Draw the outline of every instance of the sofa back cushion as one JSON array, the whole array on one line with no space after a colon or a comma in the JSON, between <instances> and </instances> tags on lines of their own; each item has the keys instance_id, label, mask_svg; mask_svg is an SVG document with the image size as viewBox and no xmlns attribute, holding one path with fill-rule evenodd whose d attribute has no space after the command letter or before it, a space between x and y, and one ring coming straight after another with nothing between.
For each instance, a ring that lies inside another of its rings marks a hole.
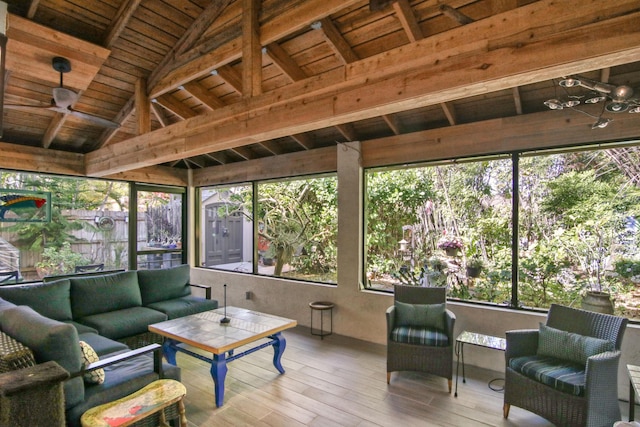
<instances>
[{"instance_id":1,"label":"sofa back cushion","mask_svg":"<svg viewBox=\"0 0 640 427\"><path fill-rule=\"evenodd\" d=\"M186 264L165 269L149 270L138 270L138 278L142 299L142 305L147 305L155 302L168 300L185 296L190 295L191 292L189 284L190 280L190 266Z\"/></svg>"},{"instance_id":2,"label":"sofa back cushion","mask_svg":"<svg viewBox=\"0 0 640 427\"><path fill-rule=\"evenodd\" d=\"M142 302L138 283L136 271L126 271L124 272L95 276L74 278L70 279L71 287L71 303L73 318L78 319L88 316L123 309L140 306Z\"/></svg>"},{"instance_id":3,"label":"sofa back cushion","mask_svg":"<svg viewBox=\"0 0 640 427\"><path fill-rule=\"evenodd\" d=\"M18 306L0 312L0 325L4 332L32 350L37 363L43 363L49 361L54 361L71 373L78 372L81 368L81 357L78 334L75 328L71 325L42 316L31 308L26 306ZM84 386L82 378L78 377L64 382L65 401L66 409L74 406L84 400Z\"/></svg>"},{"instance_id":4,"label":"sofa back cushion","mask_svg":"<svg viewBox=\"0 0 640 427\"><path fill-rule=\"evenodd\" d=\"M49 318L61 321L71 320L72 318L70 295L70 282L67 278L56 281L47 283L4 286L0 287L0 297L8 301L17 305L25 305L30 307L42 315Z\"/></svg>"}]
</instances>

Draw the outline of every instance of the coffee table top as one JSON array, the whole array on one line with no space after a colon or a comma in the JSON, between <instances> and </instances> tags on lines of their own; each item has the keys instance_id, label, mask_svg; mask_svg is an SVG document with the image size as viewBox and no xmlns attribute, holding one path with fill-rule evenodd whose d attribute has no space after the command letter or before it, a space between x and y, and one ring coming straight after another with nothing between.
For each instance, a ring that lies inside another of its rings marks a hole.
<instances>
[{"instance_id":1,"label":"coffee table top","mask_svg":"<svg viewBox=\"0 0 640 427\"><path fill-rule=\"evenodd\" d=\"M149 330L158 334L215 354L220 354L257 340L296 326L298 321L242 308L227 306L226 313L231 322L222 325L220 321L224 316L224 308L213 310L149 325Z\"/></svg>"},{"instance_id":2,"label":"coffee table top","mask_svg":"<svg viewBox=\"0 0 640 427\"><path fill-rule=\"evenodd\" d=\"M457 337L456 341L461 343L468 344L504 351L506 348L506 339L474 332L464 331Z\"/></svg>"}]
</instances>

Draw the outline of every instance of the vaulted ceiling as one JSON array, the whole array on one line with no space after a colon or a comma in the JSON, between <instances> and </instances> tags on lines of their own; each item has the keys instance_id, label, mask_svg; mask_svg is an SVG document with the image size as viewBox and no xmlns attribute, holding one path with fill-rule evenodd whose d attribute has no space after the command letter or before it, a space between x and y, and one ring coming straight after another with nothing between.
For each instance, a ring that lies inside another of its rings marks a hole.
<instances>
[{"instance_id":1,"label":"vaulted ceiling","mask_svg":"<svg viewBox=\"0 0 640 427\"><path fill-rule=\"evenodd\" d=\"M5 0L9 9L5 86L4 109L2 142L86 155L87 174L101 176L158 165L176 170L207 168L329 147L345 141L364 141L503 118L526 116L549 110L542 102L557 95L559 76L579 73L590 78L619 85L640 86L640 9L636 0L600 1L498 0L323 0ZM117 123L117 128L102 127L92 121L58 111L14 108L18 105L49 106L60 76L50 63L58 55L70 60L72 70L64 75L64 86L80 94L72 109ZM632 120L626 115L611 115L620 127Z\"/></svg>"}]
</instances>

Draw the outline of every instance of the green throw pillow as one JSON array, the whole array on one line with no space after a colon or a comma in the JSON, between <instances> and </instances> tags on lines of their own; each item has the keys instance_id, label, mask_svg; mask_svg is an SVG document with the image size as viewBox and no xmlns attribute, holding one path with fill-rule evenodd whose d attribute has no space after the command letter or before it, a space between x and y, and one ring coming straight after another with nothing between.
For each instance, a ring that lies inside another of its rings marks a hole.
<instances>
[{"instance_id":1,"label":"green throw pillow","mask_svg":"<svg viewBox=\"0 0 640 427\"><path fill-rule=\"evenodd\" d=\"M612 341L577 334L557 329L540 324L537 354L541 356L549 356L582 364L586 364L587 359L591 356L604 352L614 350L614 345Z\"/></svg>"},{"instance_id":2,"label":"green throw pillow","mask_svg":"<svg viewBox=\"0 0 640 427\"><path fill-rule=\"evenodd\" d=\"M398 326L406 326L438 329L442 331L446 330L445 317L445 303L435 304L409 304L395 301L396 319Z\"/></svg>"},{"instance_id":3,"label":"green throw pillow","mask_svg":"<svg viewBox=\"0 0 640 427\"><path fill-rule=\"evenodd\" d=\"M69 279L61 279L61 280L40 284L30 284L7 286L0 286L0 297L16 305L25 305L30 307L42 315L49 318L61 321L72 320L70 289L70 283Z\"/></svg>"}]
</instances>

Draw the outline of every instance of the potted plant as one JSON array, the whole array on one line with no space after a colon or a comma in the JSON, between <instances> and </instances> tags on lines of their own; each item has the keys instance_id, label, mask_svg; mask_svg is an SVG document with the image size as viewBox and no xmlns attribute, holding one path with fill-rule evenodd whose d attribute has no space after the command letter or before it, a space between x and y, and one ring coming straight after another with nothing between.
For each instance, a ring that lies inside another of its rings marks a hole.
<instances>
[{"instance_id":1,"label":"potted plant","mask_svg":"<svg viewBox=\"0 0 640 427\"><path fill-rule=\"evenodd\" d=\"M90 262L79 253L72 250L69 243L65 242L61 247L55 247L53 246L45 248L42 254L42 260L35 264L36 270L40 279L46 276L72 273L77 265L82 265L87 264Z\"/></svg>"},{"instance_id":2,"label":"potted plant","mask_svg":"<svg viewBox=\"0 0 640 427\"><path fill-rule=\"evenodd\" d=\"M475 278L479 277L480 274L485 265L483 260L479 255L474 255L467 260L466 267L466 271L467 277Z\"/></svg>"},{"instance_id":3,"label":"potted plant","mask_svg":"<svg viewBox=\"0 0 640 427\"><path fill-rule=\"evenodd\" d=\"M447 256L455 256L459 253L457 252L462 249L463 245L461 240L455 237L442 236L438 243L438 248L444 250Z\"/></svg>"}]
</instances>

